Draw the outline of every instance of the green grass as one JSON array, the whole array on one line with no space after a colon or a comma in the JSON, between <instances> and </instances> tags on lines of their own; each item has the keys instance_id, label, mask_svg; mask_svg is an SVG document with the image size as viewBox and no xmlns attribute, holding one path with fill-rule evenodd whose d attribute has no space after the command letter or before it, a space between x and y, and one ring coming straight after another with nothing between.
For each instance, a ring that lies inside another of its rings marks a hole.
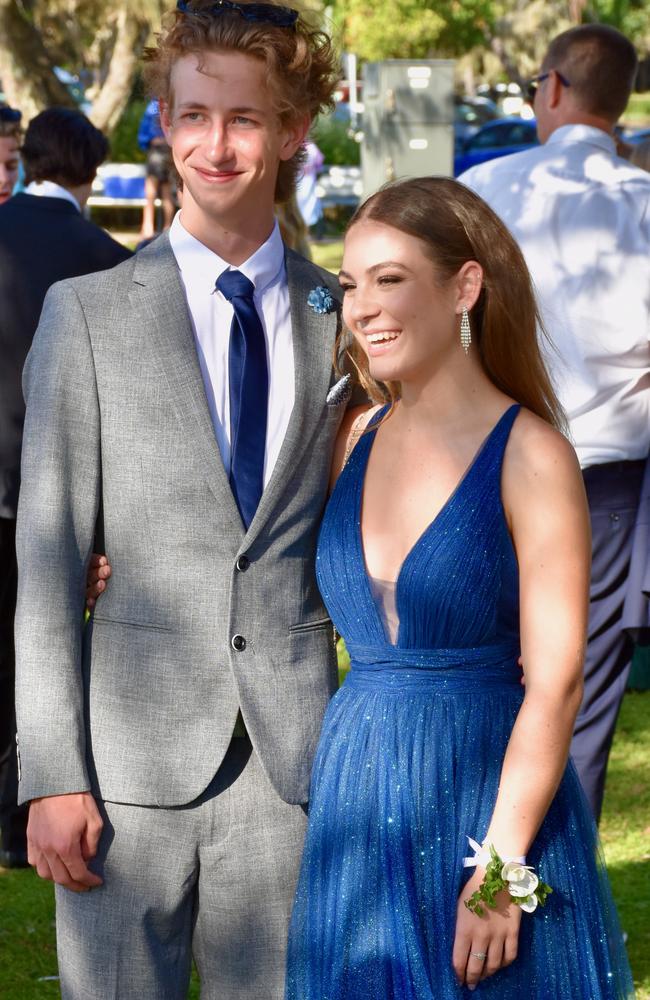
<instances>
[{"instance_id":1,"label":"green grass","mask_svg":"<svg viewBox=\"0 0 650 1000\"><path fill-rule=\"evenodd\" d=\"M632 94L627 108L622 117L626 125L637 126L641 127L650 124L650 93L636 93Z\"/></svg>"},{"instance_id":2,"label":"green grass","mask_svg":"<svg viewBox=\"0 0 650 1000\"><path fill-rule=\"evenodd\" d=\"M333 242L312 243L311 246L313 261L318 265L334 273L338 273L341 262L343 250L343 240L337 240Z\"/></svg>"},{"instance_id":3,"label":"green grass","mask_svg":"<svg viewBox=\"0 0 650 1000\"><path fill-rule=\"evenodd\" d=\"M608 866L622 924L628 934L628 948L637 988L637 1000L650 1000L650 761L648 750L650 743L650 692L627 694L624 700L611 759L604 813L601 830ZM52 1000L60 995L57 982L43 979L57 974L54 932L53 888L30 871L6 871L0 868L0 997L4 1000ZM198 982L194 976L190 994L191 1000L198 1000Z\"/></svg>"},{"instance_id":4,"label":"green grass","mask_svg":"<svg viewBox=\"0 0 650 1000\"><path fill-rule=\"evenodd\" d=\"M648 751L650 744L650 691L641 693L630 692L626 695L610 760L606 798L601 830L607 864L622 924L628 935L628 951L634 974L638 1000L650 1000L650 763Z\"/></svg>"}]
</instances>

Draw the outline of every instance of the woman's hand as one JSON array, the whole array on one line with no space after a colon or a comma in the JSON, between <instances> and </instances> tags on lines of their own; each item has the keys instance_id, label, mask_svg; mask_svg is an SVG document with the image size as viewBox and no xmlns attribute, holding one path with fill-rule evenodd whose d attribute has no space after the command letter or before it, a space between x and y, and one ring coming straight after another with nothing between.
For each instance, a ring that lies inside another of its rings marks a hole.
<instances>
[{"instance_id":1,"label":"woman's hand","mask_svg":"<svg viewBox=\"0 0 650 1000\"><path fill-rule=\"evenodd\" d=\"M105 589L107 584L106 582L111 575L111 568L106 556L93 553L91 557L87 573L86 588L86 604L89 610L95 606L97 599Z\"/></svg>"},{"instance_id":2,"label":"woman's hand","mask_svg":"<svg viewBox=\"0 0 650 1000\"><path fill-rule=\"evenodd\" d=\"M493 910L483 905L484 916L479 916L466 908L464 901L479 889L485 874L482 868L478 869L463 888L458 900L455 936L452 963L460 984L473 990L480 981L512 963L517 955L519 930L522 913L521 908L512 902L507 891L497 894L497 908Z\"/></svg>"}]
</instances>

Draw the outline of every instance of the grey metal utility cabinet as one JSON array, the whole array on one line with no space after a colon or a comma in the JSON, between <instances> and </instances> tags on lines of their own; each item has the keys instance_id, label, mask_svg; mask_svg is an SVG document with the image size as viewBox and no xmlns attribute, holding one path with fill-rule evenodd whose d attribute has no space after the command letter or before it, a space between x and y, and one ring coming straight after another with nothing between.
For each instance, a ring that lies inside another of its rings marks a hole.
<instances>
[{"instance_id":1,"label":"grey metal utility cabinet","mask_svg":"<svg viewBox=\"0 0 650 1000\"><path fill-rule=\"evenodd\" d=\"M394 59L364 65L363 70L363 139L361 152L364 197L369 196L387 181L434 174L451 176L453 171L454 135L454 60L408 60Z\"/></svg>"}]
</instances>

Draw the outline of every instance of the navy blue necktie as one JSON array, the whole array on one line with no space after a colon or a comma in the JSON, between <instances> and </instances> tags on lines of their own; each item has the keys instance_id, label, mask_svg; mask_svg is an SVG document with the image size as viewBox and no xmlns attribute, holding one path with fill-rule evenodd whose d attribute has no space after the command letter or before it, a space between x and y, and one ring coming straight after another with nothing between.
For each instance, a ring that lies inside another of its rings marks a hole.
<instances>
[{"instance_id":1,"label":"navy blue necktie","mask_svg":"<svg viewBox=\"0 0 650 1000\"><path fill-rule=\"evenodd\" d=\"M234 314L231 328L229 350L229 377L231 456L230 484L246 529L253 518L263 491L263 480L266 438L269 385L265 335L253 300L254 284L239 271L227 270L216 280L216 287L233 306Z\"/></svg>"}]
</instances>

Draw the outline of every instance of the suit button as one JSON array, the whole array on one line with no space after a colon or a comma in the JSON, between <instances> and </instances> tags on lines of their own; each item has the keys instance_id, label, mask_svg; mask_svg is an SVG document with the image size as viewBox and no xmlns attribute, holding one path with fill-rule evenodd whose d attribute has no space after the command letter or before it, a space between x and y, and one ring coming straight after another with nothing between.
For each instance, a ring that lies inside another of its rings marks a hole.
<instances>
[{"instance_id":1,"label":"suit button","mask_svg":"<svg viewBox=\"0 0 650 1000\"><path fill-rule=\"evenodd\" d=\"M246 647L246 641L244 637L240 635L235 635L231 641L232 648L236 651L244 651Z\"/></svg>"},{"instance_id":2,"label":"suit button","mask_svg":"<svg viewBox=\"0 0 650 1000\"><path fill-rule=\"evenodd\" d=\"M239 557L236 562L236 569L240 572L245 572L249 568L250 564L250 560L248 556L244 554Z\"/></svg>"}]
</instances>

